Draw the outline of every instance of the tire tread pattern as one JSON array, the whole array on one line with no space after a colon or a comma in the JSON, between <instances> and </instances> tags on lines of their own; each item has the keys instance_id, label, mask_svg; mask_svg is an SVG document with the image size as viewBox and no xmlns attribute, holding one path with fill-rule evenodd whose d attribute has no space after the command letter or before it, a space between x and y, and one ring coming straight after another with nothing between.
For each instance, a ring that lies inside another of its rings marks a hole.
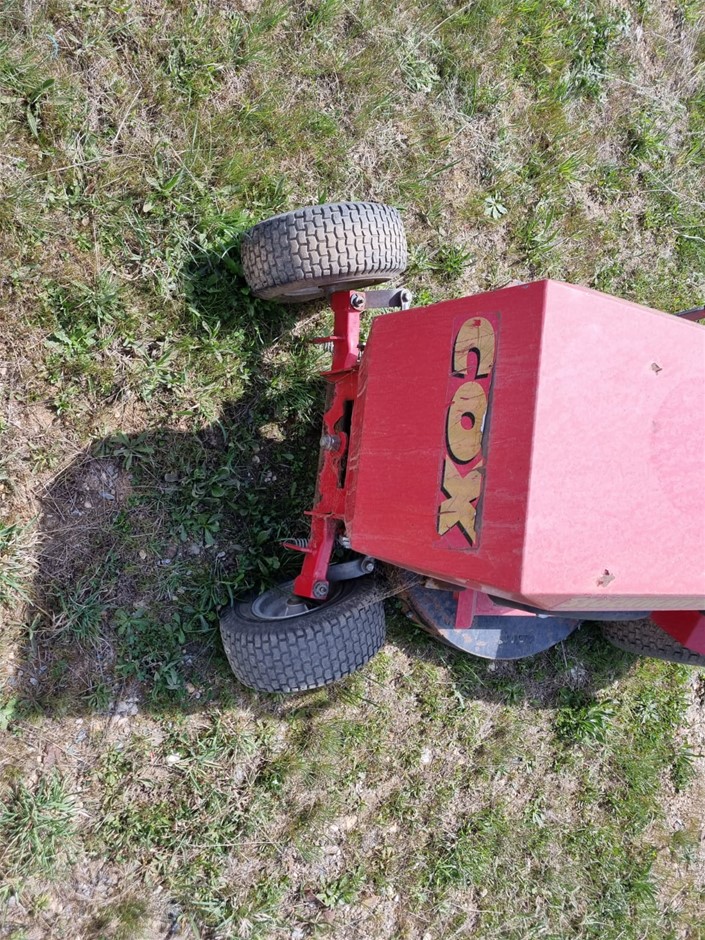
<instances>
[{"instance_id":1,"label":"tire tread pattern","mask_svg":"<svg viewBox=\"0 0 705 940\"><path fill-rule=\"evenodd\" d=\"M696 666L705 666L705 655L686 648L652 621L648 620L607 622L601 625L604 637L616 647L635 654L677 663Z\"/></svg>"},{"instance_id":2,"label":"tire tread pattern","mask_svg":"<svg viewBox=\"0 0 705 940\"><path fill-rule=\"evenodd\" d=\"M221 613L220 630L227 658L236 677L247 686L261 692L294 692L321 687L344 677L364 666L382 646L385 639L385 616L380 590L374 579L364 578L355 582L342 598L312 613L289 620L263 621L248 614L249 604L234 604Z\"/></svg>"},{"instance_id":3,"label":"tire tread pattern","mask_svg":"<svg viewBox=\"0 0 705 940\"><path fill-rule=\"evenodd\" d=\"M401 216L395 208L382 204L367 202L344 202L302 208L275 216L256 225L244 234L241 247L242 264L246 280L255 294L265 299L304 301L323 294L326 286L347 284L351 286L384 282L401 274L407 266L407 245Z\"/></svg>"}]
</instances>

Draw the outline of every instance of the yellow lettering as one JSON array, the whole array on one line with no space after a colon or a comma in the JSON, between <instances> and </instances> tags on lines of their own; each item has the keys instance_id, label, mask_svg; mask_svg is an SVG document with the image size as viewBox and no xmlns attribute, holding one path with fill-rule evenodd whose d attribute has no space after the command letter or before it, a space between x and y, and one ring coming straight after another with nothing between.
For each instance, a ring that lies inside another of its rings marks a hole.
<instances>
[{"instance_id":1,"label":"yellow lettering","mask_svg":"<svg viewBox=\"0 0 705 940\"><path fill-rule=\"evenodd\" d=\"M482 488L483 476L477 467L463 477L450 460L446 460L444 466L442 489L448 498L439 506L439 513L437 529L439 534L443 535L455 525L460 525L472 544L476 539L475 521L476 517L476 508L472 503L479 498Z\"/></svg>"},{"instance_id":2,"label":"yellow lettering","mask_svg":"<svg viewBox=\"0 0 705 940\"><path fill-rule=\"evenodd\" d=\"M477 541L477 506L484 484L484 471L481 453L484 423L488 407L487 393L478 381L465 381L455 392L448 409L446 423L447 454L443 467L442 492L446 497L439 507L437 530L441 537L455 526L459 526L471 546ZM467 319L458 331L453 348L452 365L454 375L476 380L490 375L495 360L496 348L495 329L489 321L481 317ZM480 459L470 472L462 476L456 464L466 464L477 459L480 454ZM471 366L470 359L472 353L474 358Z\"/></svg>"},{"instance_id":3,"label":"yellow lettering","mask_svg":"<svg viewBox=\"0 0 705 940\"><path fill-rule=\"evenodd\" d=\"M466 321L459 331L454 344L453 365L454 372L463 375L468 374L468 358L471 351L477 353L478 358L477 369L475 373L475 378L487 375L493 366L495 354L495 333L491 323L483 318L474 318Z\"/></svg>"},{"instance_id":4,"label":"yellow lettering","mask_svg":"<svg viewBox=\"0 0 705 940\"><path fill-rule=\"evenodd\" d=\"M481 451L483 424L487 409L487 397L482 387L474 382L466 382L457 389L447 413L447 442L449 451L454 460L460 463L468 463ZM464 426L463 421L471 427Z\"/></svg>"}]
</instances>

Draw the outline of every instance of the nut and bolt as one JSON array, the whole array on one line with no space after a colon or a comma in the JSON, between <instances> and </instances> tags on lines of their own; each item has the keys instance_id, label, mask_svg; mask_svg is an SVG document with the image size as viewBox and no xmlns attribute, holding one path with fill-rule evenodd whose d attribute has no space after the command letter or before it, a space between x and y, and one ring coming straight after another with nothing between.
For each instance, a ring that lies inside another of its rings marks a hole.
<instances>
[{"instance_id":1,"label":"nut and bolt","mask_svg":"<svg viewBox=\"0 0 705 940\"><path fill-rule=\"evenodd\" d=\"M329 590L328 582L320 581L313 584L313 594L316 599L324 599L328 596Z\"/></svg>"},{"instance_id":2,"label":"nut and bolt","mask_svg":"<svg viewBox=\"0 0 705 940\"><path fill-rule=\"evenodd\" d=\"M362 570L366 573L372 573L375 569L375 560L371 558L364 558L361 564Z\"/></svg>"},{"instance_id":3,"label":"nut and bolt","mask_svg":"<svg viewBox=\"0 0 705 940\"><path fill-rule=\"evenodd\" d=\"M364 295L353 293L350 298L350 306L354 309L358 311L364 309L365 305L365 299Z\"/></svg>"},{"instance_id":4,"label":"nut and bolt","mask_svg":"<svg viewBox=\"0 0 705 940\"><path fill-rule=\"evenodd\" d=\"M333 434L323 434L320 440L320 445L322 449L330 451L339 449L342 442L340 436Z\"/></svg>"}]
</instances>

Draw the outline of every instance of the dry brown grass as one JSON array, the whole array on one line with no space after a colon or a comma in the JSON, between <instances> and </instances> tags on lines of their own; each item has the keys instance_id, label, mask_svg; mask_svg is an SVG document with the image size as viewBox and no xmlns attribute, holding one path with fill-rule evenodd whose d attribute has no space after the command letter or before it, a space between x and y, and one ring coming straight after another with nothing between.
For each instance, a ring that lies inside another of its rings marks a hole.
<instances>
[{"instance_id":1,"label":"dry brown grass","mask_svg":"<svg viewBox=\"0 0 705 940\"><path fill-rule=\"evenodd\" d=\"M375 0L166 4L139 0L124 7L54 0L46 5L6 3L0 43L0 241L1 397L0 526L33 533L34 549L12 542L8 564L34 599L29 612L13 599L2 611L0 719L0 834L26 833L35 816L65 840L47 867L26 868L26 853L0 858L0 936L19 938L391 938L702 938L705 897L703 842L703 680L666 664L633 663L584 630L563 647L523 664L492 666L454 654L414 631L389 600L390 642L365 671L336 688L285 700L257 697L233 683L215 632L216 609L232 590L268 583L291 570L278 540L298 533L315 469L319 392L312 377L321 359L304 341L322 327L325 312L280 310L252 301L238 273L237 240L249 223L295 205L341 198L379 199L402 207L413 250L408 282L421 303L550 274L673 311L702 301L705 288L703 17L699 3L498 0L379 3Z\"/></svg>"}]
</instances>

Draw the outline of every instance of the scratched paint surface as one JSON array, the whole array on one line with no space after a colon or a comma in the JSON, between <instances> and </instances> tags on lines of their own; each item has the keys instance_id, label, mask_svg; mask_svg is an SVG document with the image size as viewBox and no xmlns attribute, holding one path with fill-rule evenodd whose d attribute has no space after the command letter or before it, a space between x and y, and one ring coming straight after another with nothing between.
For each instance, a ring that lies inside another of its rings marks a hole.
<instances>
[{"instance_id":1,"label":"scratched paint surface","mask_svg":"<svg viewBox=\"0 0 705 940\"><path fill-rule=\"evenodd\" d=\"M498 313L480 317L458 318L454 325L454 338L448 385L449 402L446 414L444 447L441 474L441 501L438 512L437 530L446 547L462 550L479 545L482 514L482 495L486 473L486 453L489 442L488 424L493 371L495 362L499 321Z\"/></svg>"}]
</instances>

